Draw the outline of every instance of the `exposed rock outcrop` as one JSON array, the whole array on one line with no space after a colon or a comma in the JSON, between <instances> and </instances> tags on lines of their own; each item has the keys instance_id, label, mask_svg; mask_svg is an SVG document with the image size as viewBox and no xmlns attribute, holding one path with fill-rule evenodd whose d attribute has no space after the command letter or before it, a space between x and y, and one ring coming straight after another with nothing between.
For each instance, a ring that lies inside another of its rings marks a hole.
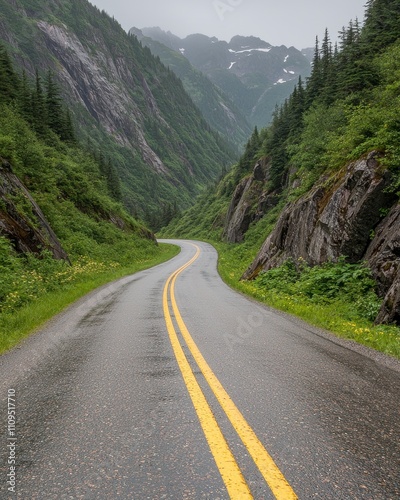
<instances>
[{"instance_id":1,"label":"exposed rock outcrop","mask_svg":"<svg viewBox=\"0 0 400 500\"><path fill-rule=\"evenodd\" d=\"M270 164L268 159L265 158L258 161L255 166L252 175L241 180L234 192L226 218L223 234L223 239L230 243L236 243L241 242L251 223L261 218L264 214L278 203L279 199L276 193L270 193L266 188L266 184L269 179L269 170Z\"/></svg>"},{"instance_id":2,"label":"exposed rock outcrop","mask_svg":"<svg viewBox=\"0 0 400 500\"><path fill-rule=\"evenodd\" d=\"M0 235L7 237L12 243L15 249L19 252L30 252L38 254L42 251L46 249L50 251L55 259L64 260L70 262L68 256L38 205L32 197L27 189L19 179L12 171L10 164L6 161L0 158ZM23 212L17 205L17 200L24 204Z\"/></svg>"},{"instance_id":3,"label":"exposed rock outcrop","mask_svg":"<svg viewBox=\"0 0 400 500\"><path fill-rule=\"evenodd\" d=\"M149 145L143 133L141 124L143 117L137 108L132 104L132 98L127 89L133 89L139 85L143 88L149 115L153 116L168 129L168 124L164 120L144 76L138 81L127 64L127 60L122 57L114 61L108 53L89 54L77 36L64 26L50 24L44 21L38 21L37 25L43 34L47 47L59 63L58 70L59 78L67 84L74 96L107 131L111 135L123 146L140 149L143 158L156 172L166 174L168 170L164 163ZM99 46L104 46L104 40L98 39Z\"/></svg>"},{"instance_id":4,"label":"exposed rock outcrop","mask_svg":"<svg viewBox=\"0 0 400 500\"><path fill-rule=\"evenodd\" d=\"M281 264L290 258L296 261L301 257L311 266L331 260L335 261L344 254L350 262L356 262L364 257L371 240L370 235L381 219L381 210L392 206L395 199L394 195L386 192L385 188L389 185L389 174L381 169L374 153L371 153L367 158L352 163L338 175L335 182L328 183L328 179L324 179L306 195L295 202L288 204L282 213L273 232L268 236L255 260L245 274L243 278L252 279L262 270L268 270Z\"/></svg>"},{"instance_id":5,"label":"exposed rock outcrop","mask_svg":"<svg viewBox=\"0 0 400 500\"><path fill-rule=\"evenodd\" d=\"M251 208L251 203L249 203L249 193L255 180L251 177L242 179L236 188L232 198L230 206L228 211L224 230L223 237L227 242L232 243L241 242L245 233L248 229L252 219Z\"/></svg>"},{"instance_id":6,"label":"exposed rock outcrop","mask_svg":"<svg viewBox=\"0 0 400 500\"><path fill-rule=\"evenodd\" d=\"M368 262L378 284L380 295L384 297L384 301L376 320L377 323L386 323L395 322L400 324L400 206L398 203L390 212L377 228L375 232L375 236L366 253L365 258Z\"/></svg>"}]
</instances>

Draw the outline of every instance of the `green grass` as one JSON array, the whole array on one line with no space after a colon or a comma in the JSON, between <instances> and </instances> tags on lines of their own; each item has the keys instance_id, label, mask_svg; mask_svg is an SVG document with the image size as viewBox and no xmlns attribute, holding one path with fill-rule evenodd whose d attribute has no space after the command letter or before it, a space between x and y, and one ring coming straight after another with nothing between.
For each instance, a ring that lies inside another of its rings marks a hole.
<instances>
[{"instance_id":1,"label":"green grass","mask_svg":"<svg viewBox=\"0 0 400 500\"><path fill-rule=\"evenodd\" d=\"M179 253L179 247L172 245L159 244L159 251L147 256L143 256L128 266L113 268L106 271L102 265L91 266L91 272L80 276L79 280L65 285L60 289L56 289L43 294L31 302L10 312L3 312L0 316L0 353L7 351L16 345L24 338L35 331L47 321L71 304L94 289L120 278L157 265L170 259Z\"/></svg>"},{"instance_id":2,"label":"green grass","mask_svg":"<svg viewBox=\"0 0 400 500\"><path fill-rule=\"evenodd\" d=\"M338 337L351 340L389 355L400 358L400 328L392 325L376 325L364 315L356 310L353 303L340 297L333 300L326 300L326 303L316 303L314 299L300 293L290 294L274 289L268 289L257 280L253 281L240 281L241 276L255 254L254 250L246 249L241 245L230 245L221 243L209 242L217 249L219 256L218 269L223 280L231 287L255 299L272 307L298 317L313 325L329 331Z\"/></svg>"}]
</instances>

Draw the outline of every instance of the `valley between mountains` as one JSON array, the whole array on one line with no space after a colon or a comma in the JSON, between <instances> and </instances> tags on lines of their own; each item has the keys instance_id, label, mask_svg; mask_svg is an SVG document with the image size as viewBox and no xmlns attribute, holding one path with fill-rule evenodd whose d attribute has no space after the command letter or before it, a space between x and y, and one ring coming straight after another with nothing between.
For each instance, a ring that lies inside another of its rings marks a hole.
<instances>
[{"instance_id":1,"label":"valley between mountains","mask_svg":"<svg viewBox=\"0 0 400 500\"><path fill-rule=\"evenodd\" d=\"M313 48L277 47L258 37L236 35L229 42L197 33L182 39L159 28L135 28L124 32L118 21L86 0L0 0L0 414L4 427L1 449L1 498L132 498L383 499L398 498L400 462L398 405L400 388L400 0L369 0L362 20L350 20L335 44L323 26Z\"/></svg>"}]
</instances>

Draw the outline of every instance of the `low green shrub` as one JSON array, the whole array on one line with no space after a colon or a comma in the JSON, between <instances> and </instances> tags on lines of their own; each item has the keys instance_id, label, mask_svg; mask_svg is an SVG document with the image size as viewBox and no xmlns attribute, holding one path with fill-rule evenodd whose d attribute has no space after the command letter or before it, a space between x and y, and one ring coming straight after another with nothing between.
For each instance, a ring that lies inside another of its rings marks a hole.
<instances>
[{"instance_id":1,"label":"low green shrub","mask_svg":"<svg viewBox=\"0 0 400 500\"><path fill-rule=\"evenodd\" d=\"M374 320L381 305L381 301L375 292L376 284L368 267L364 264L349 264L342 259L338 262L328 262L320 266L309 267L302 259L296 263L289 259L281 266L262 273L254 283L262 289L306 298L313 303L320 304L340 303L347 304L351 303L355 314L370 321Z\"/></svg>"}]
</instances>

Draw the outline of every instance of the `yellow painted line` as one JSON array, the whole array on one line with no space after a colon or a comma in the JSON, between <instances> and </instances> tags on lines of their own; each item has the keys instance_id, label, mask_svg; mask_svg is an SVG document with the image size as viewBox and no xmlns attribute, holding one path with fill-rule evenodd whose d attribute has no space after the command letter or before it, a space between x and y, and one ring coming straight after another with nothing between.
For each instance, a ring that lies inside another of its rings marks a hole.
<instances>
[{"instance_id":1,"label":"yellow painted line","mask_svg":"<svg viewBox=\"0 0 400 500\"><path fill-rule=\"evenodd\" d=\"M163 307L166 324L171 344L185 383L212 454L231 499L253 499L252 495L237 463L224 437L208 403L194 375L181 346L175 330L169 310L168 303L168 288L172 279L177 273L173 273L168 279L163 292ZM195 257L176 272L180 272L191 264L198 256L197 252Z\"/></svg>"},{"instance_id":2,"label":"yellow painted line","mask_svg":"<svg viewBox=\"0 0 400 500\"><path fill-rule=\"evenodd\" d=\"M277 500L294 500L298 498L288 482L274 461L223 387L205 360L191 336L183 320L176 303L175 294L175 283L178 275L198 257L200 250L196 245L197 251L195 257L172 275L170 292L172 308L181 333L192 355L228 418L238 434L271 490Z\"/></svg>"}]
</instances>

